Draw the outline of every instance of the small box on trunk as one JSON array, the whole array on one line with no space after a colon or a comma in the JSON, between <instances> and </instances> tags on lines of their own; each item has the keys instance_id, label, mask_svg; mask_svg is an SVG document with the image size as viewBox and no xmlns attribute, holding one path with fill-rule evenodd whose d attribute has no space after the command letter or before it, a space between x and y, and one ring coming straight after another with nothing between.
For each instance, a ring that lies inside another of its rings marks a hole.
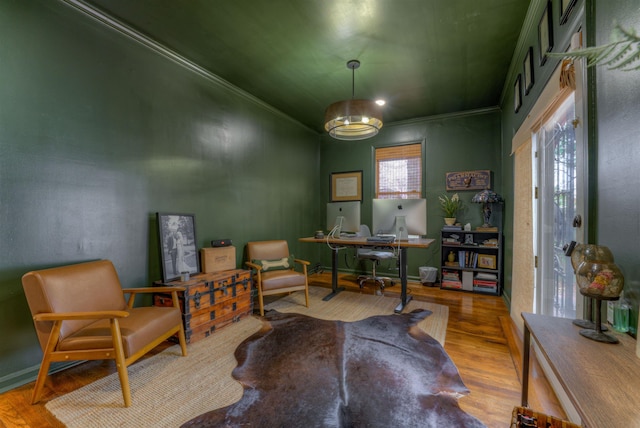
<instances>
[{"instance_id":1,"label":"small box on trunk","mask_svg":"<svg viewBox=\"0 0 640 428\"><path fill-rule=\"evenodd\" d=\"M236 269L236 255L234 246L226 246L228 247L203 248L200 250L202 273L210 273Z\"/></svg>"}]
</instances>

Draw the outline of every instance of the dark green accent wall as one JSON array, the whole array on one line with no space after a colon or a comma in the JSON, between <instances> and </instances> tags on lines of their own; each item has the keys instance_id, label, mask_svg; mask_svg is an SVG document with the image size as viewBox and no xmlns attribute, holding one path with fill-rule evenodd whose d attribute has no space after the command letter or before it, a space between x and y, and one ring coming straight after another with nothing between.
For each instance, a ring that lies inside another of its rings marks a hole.
<instances>
[{"instance_id":1,"label":"dark green accent wall","mask_svg":"<svg viewBox=\"0 0 640 428\"><path fill-rule=\"evenodd\" d=\"M147 286L160 277L155 212L195 213L198 247L207 246L212 238L232 238L237 249L237 261L240 265L246 241L285 237L297 256L310 249L297 243L297 238L314 230L320 218L318 207L320 155L318 135L258 101L196 73L57 1L5 0L0 3L0 186L0 240L2 251L0 267L0 390L34 376L41 354L19 278L29 270L98 259L112 259L125 287Z\"/></svg>"},{"instance_id":2,"label":"dark green accent wall","mask_svg":"<svg viewBox=\"0 0 640 428\"><path fill-rule=\"evenodd\" d=\"M640 180L634 172L640 160L637 137L640 132L640 110L638 104L640 89L640 71L609 70L605 65L588 69L588 138L589 174L587 234L588 242L609 246L625 277L625 296L632 302L632 313L630 325L635 335L638 319L638 306L640 302L640 258L637 250L640 239ZM601 45L610 42L612 30L617 23L637 32L640 27L640 1L617 2L590 0L579 0L569 21L561 26L558 21L559 1L553 1L555 52L562 52L569 46L571 34L581 28L586 30L586 46ZM508 90L503 100L501 117L503 138L502 165L505 195L513 195L513 162L510 156L511 139L535 102L558 62L552 58L542 68L535 57L535 84L531 93L523 98L523 106L519 113L513 113L513 80L507 84ZM505 277L508 297L510 293L512 253L512 242L518 231L513 231L513 212L507 209L505 221ZM537 27L532 27L525 36L525 47L514 55L515 64L522 64L526 49L530 44L537 53ZM542 1L537 4L538 10L529 11L539 17L546 3ZM577 13L584 7L584 16Z\"/></svg>"},{"instance_id":3,"label":"dark green accent wall","mask_svg":"<svg viewBox=\"0 0 640 428\"><path fill-rule=\"evenodd\" d=\"M532 23L523 29L521 36L521 47L514 55L514 61L515 70L511 80L505 86L506 90L501 105L502 148L501 157L501 165L503 174L504 192L507 203L514 200L514 172L513 159L511 154L512 146L512 139L536 102L559 62L557 58L548 58L544 64L540 66L540 58L538 32L538 23L548 1L538 1L531 4L528 16L533 16ZM583 0L578 0L567 22L561 25L559 21L560 11L560 1L552 1L553 40L554 52L565 51L570 44L571 35L581 27L583 16L579 13L583 6ZM505 287L504 294L507 301L511 300L512 283L513 243L518 235L513 229L513 204L506 209L504 221L505 225L504 232L505 244L504 253L504 273ZM514 112L514 85L517 75L524 73L523 61L530 45L533 49L533 77L534 85L526 96L522 90L522 105L518 112Z\"/></svg>"},{"instance_id":4,"label":"dark green accent wall","mask_svg":"<svg viewBox=\"0 0 640 428\"><path fill-rule=\"evenodd\" d=\"M496 109L430 118L420 119L384 126L377 136L366 140L351 142L334 140L326 135L322 136L321 161L321 189L322 211L330 198L330 173L335 172L363 170L363 202L361 208L361 222L371 227L372 205L371 201L375 196L374 152L376 147L381 147L418 142L424 144L424 172L423 195L427 200L427 216L428 238L435 238L436 242L427 249L415 249L408 251L409 263L408 276L419 279L419 266L439 267L439 232L444 224L442 212L437 197L445 192L445 172L486 169L493 171L493 187L499 194L502 190L501 173L501 158L500 112ZM469 222L474 228L482 223L481 206L469 201L477 191L458 192L466 207L457 217L462 224ZM345 250L340 256L340 268L344 271L362 272L371 268L370 263L363 265L353 265L353 250ZM329 251L325 248L321 257L325 266L330 266ZM317 229L326 229L323 218Z\"/></svg>"},{"instance_id":5,"label":"dark green accent wall","mask_svg":"<svg viewBox=\"0 0 640 428\"><path fill-rule=\"evenodd\" d=\"M635 334L638 321L638 306L640 302L640 177L637 173L640 157L640 70L629 71L611 70L604 66L597 66L595 73L595 104L597 119L593 132L595 139L596 166L597 218L595 222L597 243L608 246L612 250L616 262L622 270L625 277L624 295L633 303L630 326ZM594 34L597 46L611 41L611 33L616 24L636 32L640 31L640 0L611 2L594 1L593 8L596 30Z\"/></svg>"}]
</instances>

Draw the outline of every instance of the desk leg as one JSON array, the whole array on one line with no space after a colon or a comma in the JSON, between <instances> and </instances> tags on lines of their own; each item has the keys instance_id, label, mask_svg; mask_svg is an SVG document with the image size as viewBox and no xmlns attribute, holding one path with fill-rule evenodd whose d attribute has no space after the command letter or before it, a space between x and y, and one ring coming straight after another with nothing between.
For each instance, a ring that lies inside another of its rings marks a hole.
<instances>
[{"instance_id":1,"label":"desk leg","mask_svg":"<svg viewBox=\"0 0 640 428\"><path fill-rule=\"evenodd\" d=\"M524 331L524 338L523 342L524 352L523 357L522 380L521 403L522 407L528 407L528 391L529 375L530 353L530 331L525 322Z\"/></svg>"},{"instance_id":2,"label":"desk leg","mask_svg":"<svg viewBox=\"0 0 640 428\"><path fill-rule=\"evenodd\" d=\"M323 298L323 301L327 301L331 299L335 296L341 291L343 291L346 289L343 287L338 287L338 253L339 251L337 247L332 250L332 292Z\"/></svg>"},{"instance_id":3,"label":"desk leg","mask_svg":"<svg viewBox=\"0 0 640 428\"><path fill-rule=\"evenodd\" d=\"M404 308L409 302L413 298L407 295L407 266L408 262L407 257L407 247L400 247L400 255L399 266L401 285L401 301L399 305L395 308L395 313L401 313Z\"/></svg>"}]
</instances>

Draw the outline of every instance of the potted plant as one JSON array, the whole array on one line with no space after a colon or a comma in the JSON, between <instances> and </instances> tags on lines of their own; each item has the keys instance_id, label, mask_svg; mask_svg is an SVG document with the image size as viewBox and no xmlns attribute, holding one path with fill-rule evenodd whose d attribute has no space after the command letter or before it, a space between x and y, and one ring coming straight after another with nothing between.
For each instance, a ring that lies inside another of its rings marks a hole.
<instances>
[{"instance_id":1,"label":"potted plant","mask_svg":"<svg viewBox=\"0 0 640 428\"><path fill-rule=\"evenodd\" d=\"M438 197L442 208L445 214L444 220L447 225L451 225L455 224L456 220L456 216L462 205L462 202L459 198L458 193L456 193L450 198L445 194Z\"/></svg>"}]
</instances>

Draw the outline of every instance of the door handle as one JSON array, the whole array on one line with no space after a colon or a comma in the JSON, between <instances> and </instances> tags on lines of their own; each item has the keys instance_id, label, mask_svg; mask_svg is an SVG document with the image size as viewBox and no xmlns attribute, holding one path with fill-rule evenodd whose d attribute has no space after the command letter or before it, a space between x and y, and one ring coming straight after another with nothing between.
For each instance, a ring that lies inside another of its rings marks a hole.
<instances>
[{"instance_id":1,"label":"door handle","mask_svg":"<svg viewBox=\"0 0 640 428\"><path fill-rule=\"evenodd\" d=\"M582 220L581 215L577 214L573 219L573 220L572 224L574 228L578 228L582 226Z\"/></svg>"}]
</instances>

